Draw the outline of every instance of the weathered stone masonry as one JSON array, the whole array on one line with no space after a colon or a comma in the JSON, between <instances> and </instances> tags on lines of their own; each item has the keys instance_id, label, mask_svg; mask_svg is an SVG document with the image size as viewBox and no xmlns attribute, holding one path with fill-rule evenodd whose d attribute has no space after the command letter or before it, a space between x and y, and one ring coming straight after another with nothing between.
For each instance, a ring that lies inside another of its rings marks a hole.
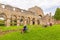
<instances>
[{"instance_id":1,"label":"weathered stone masonry","mask_svg":"<svg viewBox=\"0 0 60 40\"><path fill-rule=\"evenodd\" d=\"M17 25L17 26L30 24L31 26L32 24L35 25L33 24L37 25L40 24L38 25L43 24L45 23L45 24L50 20L48 19L52 19L50 15L44 16L43 10L40 8L36 6L28 9L29 10L18 9L20 8L13 7L9 5L0 4L0 17L3 17L5 22L5 25L8 27L12 25ZM51 22L52 22L52 21L51 20Z\"/></svg>"}]
</instances>

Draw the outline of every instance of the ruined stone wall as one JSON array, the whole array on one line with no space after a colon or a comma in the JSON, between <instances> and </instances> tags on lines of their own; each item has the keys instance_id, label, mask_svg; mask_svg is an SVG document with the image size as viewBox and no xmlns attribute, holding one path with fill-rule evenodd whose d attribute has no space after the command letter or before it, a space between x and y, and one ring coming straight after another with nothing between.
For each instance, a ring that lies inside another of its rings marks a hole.
<instances>
[{"instance_id":1,"label":"ruined stone wall","mask_svg":"<svg viewBox=\"0 0 60 40\"><path fill-rule=\"evenodd\" d=\"M37 14L38 14L38 15L43 17L44 15L43 10L40 8L36 6L34 7L28 9L28 10L33 12Z\"/></svg>"},{"instance_id":2,"label":"ruined stone wall","mask_svg":"<svg viewBox=\"0 0 60 40\"><path fill-rule=\"evenodd\" d=\"M6 26L10 26L11 24L10 25L11 21L13 26L14 25L14 21L16 21L16 25L19 26L21 24L20 20L23 19L23 25L26 25L27 23L28 22L31 26L33 24L33 20L34 18L34 23L37 24L37 20L39 20L39 17L38 15L35 15L35 13L30 11L28 11L14 7L13 7L9 5L0 4L0 14L4 13L3 14L5 15L6 21L5 19L5 24ZM3 15L2 14L2 16L3 16ZM39 21L39 22L40 22L41 21Z\"/></svg>"}]
</instances>

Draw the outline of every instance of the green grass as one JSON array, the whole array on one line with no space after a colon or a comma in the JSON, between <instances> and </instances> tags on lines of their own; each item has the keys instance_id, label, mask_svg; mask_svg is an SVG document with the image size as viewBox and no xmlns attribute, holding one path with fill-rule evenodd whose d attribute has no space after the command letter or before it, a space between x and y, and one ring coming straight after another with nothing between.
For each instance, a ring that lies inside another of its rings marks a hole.
<instances>
[{"instance_id":1,"label":"green grass","mask_svg":"<svg viewBox=\"0 0 60 40\"><path fill-rule=\"evenodd\" d=\"M18 30L18 32L14 32L10 33L0 36L0 40L60 40L60 25L54 25L50 27L50 26L45 28L40 26L41 25L30 25L32 26L28 25L28 32L26 33L21 34ZM18 26L20 27L14 26L10 26L12 27L0 27L0 29L4 30L3 31L15 29L20 29L24 26Z\"/></svg>"}]
</instances>

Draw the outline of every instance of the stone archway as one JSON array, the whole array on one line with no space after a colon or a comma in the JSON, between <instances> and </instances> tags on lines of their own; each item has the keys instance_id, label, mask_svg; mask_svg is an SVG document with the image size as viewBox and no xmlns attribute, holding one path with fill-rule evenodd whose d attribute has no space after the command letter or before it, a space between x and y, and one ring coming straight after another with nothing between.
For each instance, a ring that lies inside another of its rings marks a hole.
<instances>
[{"instance_id":1,"label":"stone archway","mask_svg":"<svg viewBox=\"0 0 60 40\"><path fill-rule=\"evenodd\" d=\"M32 19L32 23L34 26L35 22L35 18Z\"/></svg>"},{"instance_id":2,"label":"stone archway","mask_svg":"<svg viewBox=\"0 0 60 40\"><path fill-rule=\"evenodd\" d=\"M0 13L0 26L5 26L6 24L6 17L5 13Z\"/></svg>"},{"instance_id":3,"label":"stone archway","mask_svg":"<svg viewBox=\"0 0 60 40\"><path fill-rule=\"evenodd\" d=\"M24 18L25 20L24 16L21 16L20 23L20 25L23 25L24 23Z\"/></svg>"},{"instance_id":4,"label":"stone archway","mask_svg":"<svg viewBox=\"0 0 60 40\"><path fill-rule=\"evenodd\" d=\"M12 26L17 25L17 19L15 18L18 18L14 15L13 14L11 21L11 25L14 25Z\"/></svg>"},{"instance_id":5,"label":"stone archway","mask_svg":"<svg viewBox=\"0 0 60 40\"><path fill-rule=\"evenodd\" d=\"M30 17L27 17L27 23L29 26L30 22Z\"/></svg>"}]
</instances>

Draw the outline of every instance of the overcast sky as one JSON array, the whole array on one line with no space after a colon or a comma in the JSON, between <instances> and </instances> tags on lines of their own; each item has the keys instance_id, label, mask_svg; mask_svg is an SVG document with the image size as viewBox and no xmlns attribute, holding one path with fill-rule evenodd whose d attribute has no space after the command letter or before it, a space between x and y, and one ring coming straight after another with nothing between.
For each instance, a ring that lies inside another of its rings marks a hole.
<instances>
[{"instance_id":1,"label":"overcast sky","mask_svg":"<svg viewBox=\"0 0 60 40\"><path fill-rule=\"evenodd\" d=\"M27 11L27 9L32 7L37 6L43 9L44 14L46 14L50 12L51 12L53 16L57 7L60 7L60 0L0 0L0 3L5 4L12 5L10 6L17 7L22 9L26 9Z\"/></svg>"}]
</instances>

